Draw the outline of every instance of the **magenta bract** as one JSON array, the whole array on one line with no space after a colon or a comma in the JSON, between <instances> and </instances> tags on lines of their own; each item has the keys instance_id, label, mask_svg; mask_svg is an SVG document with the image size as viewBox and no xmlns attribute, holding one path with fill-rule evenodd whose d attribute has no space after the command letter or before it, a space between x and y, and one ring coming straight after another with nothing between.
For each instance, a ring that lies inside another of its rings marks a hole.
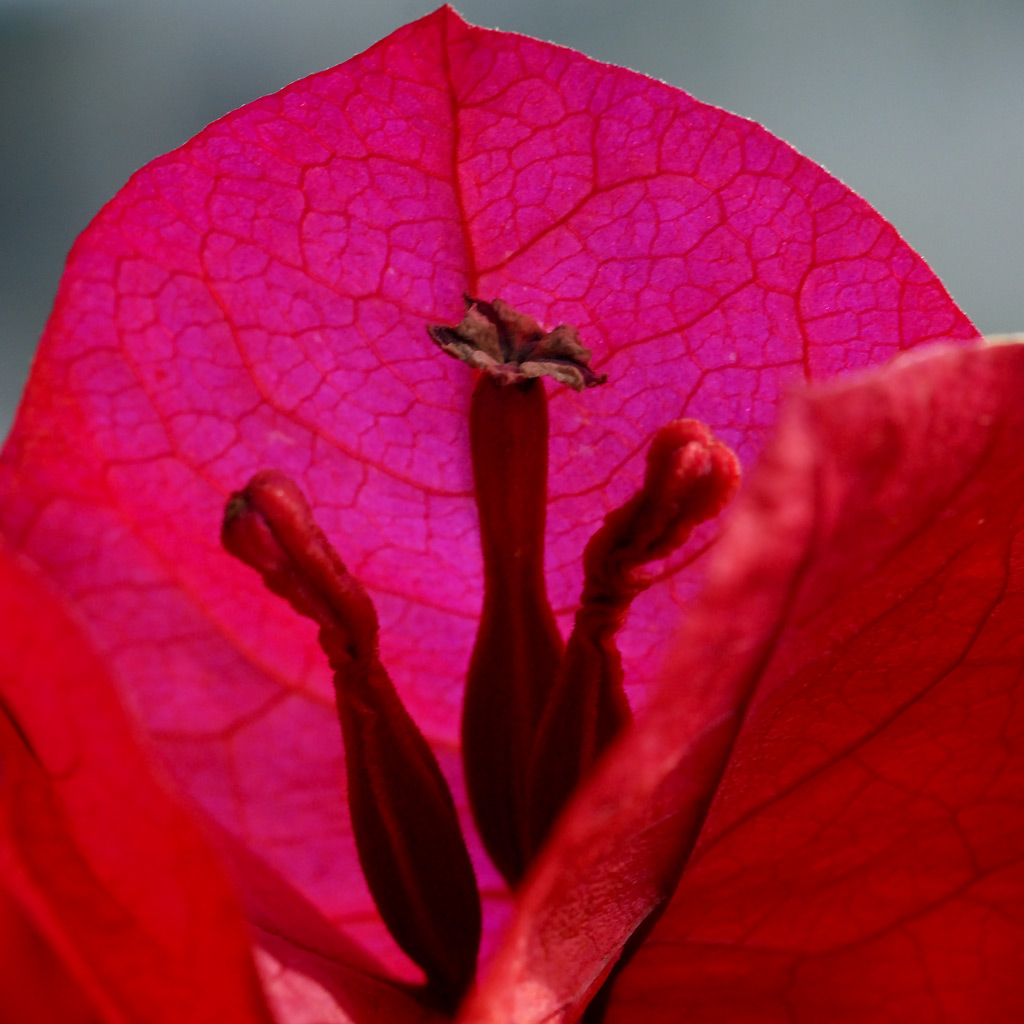
<instances>
[{"instance_id":1,"label":"magenta bract","mask_svg":"<svg viewBox=\"0 0 1024 1024\"><path fill-rule=\"evenodd\" d=\"M345 805L343 759L328 674L311 624L300 621L218 548L223 501L260 469L277 468L297 480L345 561L370 592L380 618L382 659L453 786L484 892L486 958L508 919L509 897L472 836L456 750L462 688L482 598L482 570L465 421L473 375L432 346L425 325L459 321L464 293L506 300L547 326L572 323L610 383L583 395L552 389L546 578L563 631L579 598L581 551L606 514L640 487L647 441L664 424L683 415L703 420L751 466L771 428L783 388L867 365L934 338L969 339L975 331L922 261L864 201L763 129L653 80L546 43L471 27L445 7L349 61L236 111L135 175L75 244L0 471L0 530L20 555L32 561L82 630L137 725L146 758L173 782L221 850L256 932L265 981L282 1020L294 1024L345 992L343 963L413 980L416 975L383 928L358 869ZM641 710L702 569L710 527L662 567L666 578L636 602L621 638L627 691ZM618 937L567 981L566 998L578 1000L617 948ZM65 709L54 705L52 719L31 728L63 730ZM616 935L643 913L636 906L619 916ZM336 995L308 995L308 977Z\"/></svg>"}]
</instances>

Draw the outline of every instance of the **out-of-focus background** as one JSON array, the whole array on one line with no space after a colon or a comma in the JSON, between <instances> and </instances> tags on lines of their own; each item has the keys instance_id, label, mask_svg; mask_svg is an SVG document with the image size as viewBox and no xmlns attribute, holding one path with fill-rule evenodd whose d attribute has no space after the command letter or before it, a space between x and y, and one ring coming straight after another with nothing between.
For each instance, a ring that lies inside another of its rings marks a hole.
<instances>
[{"instance_id":1,"label":"out-of-focus background","mask_svg":"<svg viewBox=\"0 0 1024 1024\"><path fill-rule=\"evenodd\" d=\"M548 39L646 73L762 123L842 179L876 206L928 260L967 313L984 333L1024 329L1024 3L1015 0L631 0L462 0L456 6L467 20ZM70 245L94 214L140 165L177 146L228 110L359 52L397 27L433 9L426 0L0 0L0 438L8 429Z\"/></svg>"}]
</instances>

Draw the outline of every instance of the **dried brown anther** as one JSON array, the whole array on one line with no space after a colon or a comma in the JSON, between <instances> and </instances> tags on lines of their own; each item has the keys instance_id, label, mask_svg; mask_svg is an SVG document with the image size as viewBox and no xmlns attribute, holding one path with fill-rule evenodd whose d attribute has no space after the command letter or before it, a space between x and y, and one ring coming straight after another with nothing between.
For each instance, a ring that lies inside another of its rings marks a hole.
<instances>
[{"instance_id":1,"label":"dried brown anther","mask_svg":"<svg viewBox=\"0 0 1024 1024\"><path fill-rule=\"evenodd\" d=\"M466 295L466 316L457 326L433 325L428 327L429 336L443 351L475 368L482 370L501 383L512 384L546 375L578 391L604 383L608 375L595 373L589 366L592 353L580 341L575 328L564 323L546 333L531 316L517 311L499 298L489 302Z\"/></svg>"}]
</instances>

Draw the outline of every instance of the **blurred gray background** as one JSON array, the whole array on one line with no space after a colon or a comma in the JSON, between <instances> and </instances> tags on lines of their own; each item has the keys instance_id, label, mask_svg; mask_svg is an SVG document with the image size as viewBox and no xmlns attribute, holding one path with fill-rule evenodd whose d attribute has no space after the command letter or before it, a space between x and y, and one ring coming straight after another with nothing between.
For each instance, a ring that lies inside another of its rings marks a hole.
<instances>
[{"instance_id":1,"label":"blurred gray background","mask_svg":"<svg viewBox=\"0 0 1024 1024\"><path fill-rule=\"evenodd\" d=\"M759 121L845 181L875 205L928 260L969 316L986 333L1024 329L1024 195L1024 3L1017 0L713 0L462 0L456 6L468 21L545 38L665 80L717 105ZM7 432L70 245L96 211L140 165L183 142L222 113L312 72L341 62L436 4L409 0L0 0L0 436Z\"/></svg>"}]
</instances>

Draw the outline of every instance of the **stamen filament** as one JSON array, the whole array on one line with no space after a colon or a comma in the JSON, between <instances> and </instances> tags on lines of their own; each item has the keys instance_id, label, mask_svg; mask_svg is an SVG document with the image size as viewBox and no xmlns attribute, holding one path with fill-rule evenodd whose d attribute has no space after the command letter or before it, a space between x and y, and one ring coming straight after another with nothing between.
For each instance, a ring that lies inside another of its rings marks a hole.
<instances>
[{"instance_id":1,"label":"stamen filament","mask_svg":"<svg viewBox=\"0 0 1024 1024\"><path fill-rule=\"evenodd\" d=\"M573 790L590 774L599 756L631 718L623 687L623 668L615 639L632 601L652 583L641 567L678 549L698 524L718 514L734 494L739 482L739 463L730 448L714 440L709 429L695 420L676 420L657 431L648 451L644 484L633 498L609 514L584 550L584 582L580 607L533 748L528 785L529 855L536 854Z\"/></svg>"},{"instance_id":2,"label":"stamen filament","mask_svg":"<svg viewBox=\"0 0 1024 1024\"><path fill-rule=\"evenodd\" d=\"M465 295L466 313L459 325L430 325L428 335L441 350L481 371L471 400L469 434L485 576L483 611L468 671L462 723L463 760L472 811L488 853L511 887L519 883L528 865L530 842L527 814L527 787L530 753L562 654L563 644L548 600L543 565L547 488L548 422L546 393L536 378L549 377L579 391L602 384L608 379L590 368L591 353L567 323L546 332L535 319L497 298L490 302Z\"/></svg>"},{"instance_id":3,"label":"stamen filament","mask_svg":"<svg viewBox=\"0 0 1024 1024\"><path fill-rule=\"evenodd\" d=\"M333 669L336 703L344 740L350 814L360 864L380 914L399 946L426 974L429 997L444 1010L453 1010L473 980L481 930L481 911L474 872L460 829L453 799L428 743L406 711L379 658L377 616L366 590L350 573L314 521L307 503L295 484L279 472L262 471L228 501L222 532L223 545L229 552L261 573L267 587L320 626L319 639Z\"/></svg>"},{"instance_id":4,"label":"stamen filament","mask_svg":"<svg viewBox=\"0 0 1024 1024\"><path fill-rule=\"evenodd\" d=\"M526 787L530 751L558 669L563 645L547 596L543 566L548 440L547 400L542 382L532 380L504 385L485 373L477 381L470 405L470 443L481 536L485 579L483 611L467 674L462 723L463 758L468 791L476 823L489 854L510 885L519 883L527 866Z\"/></svg>"}]
</instances>

